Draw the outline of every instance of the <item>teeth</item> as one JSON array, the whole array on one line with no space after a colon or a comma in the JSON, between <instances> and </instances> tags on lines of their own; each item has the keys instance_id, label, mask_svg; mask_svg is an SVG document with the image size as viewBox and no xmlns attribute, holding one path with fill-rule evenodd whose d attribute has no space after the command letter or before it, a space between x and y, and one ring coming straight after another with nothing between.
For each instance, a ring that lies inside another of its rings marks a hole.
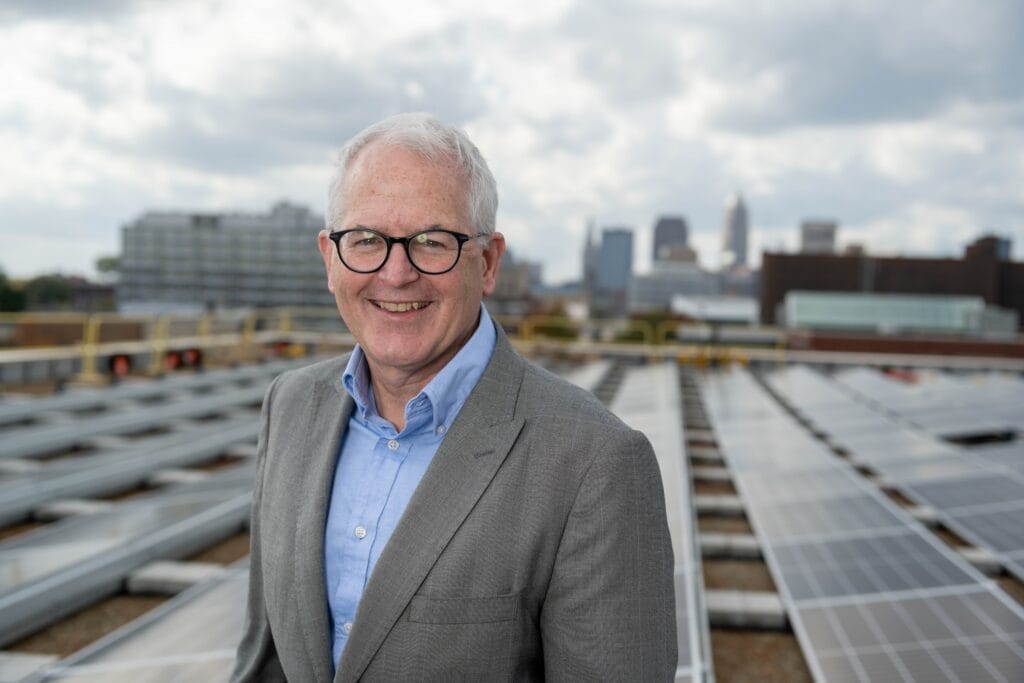
<instances>
[{"instance_id":1,"label":"teeth","mask_svg":"<svg viewBox=\"0 0 1024 683\"><path fill-rule=\"evenodd\" d=\"M381 308L390 312L406 312L412 310L418 310L424 307L427 304L423 302L409 302L403 303L381 302L374 302Z\"/></svg>"}]
</instances>

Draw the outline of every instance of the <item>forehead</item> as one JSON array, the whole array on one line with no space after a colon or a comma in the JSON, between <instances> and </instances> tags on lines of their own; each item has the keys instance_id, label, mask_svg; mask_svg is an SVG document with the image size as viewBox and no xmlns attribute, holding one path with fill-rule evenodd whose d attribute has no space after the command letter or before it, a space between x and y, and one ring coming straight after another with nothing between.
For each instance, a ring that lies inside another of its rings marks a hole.
<instances>
[{"instance_id":1,"label":"forehead","mask_svg":"<svg viewBox=\"0 0 1024 683\"><path fill-rule=\"evenodd\" d=\"M461 171L450 161L443 159L433 160L414 150L381 142L375 142L362 149L350 163L344 186L345 206L354 208L377 199L388 201L401 200L416 203L428 203L436 205L465 203L467 185Z\"/></svg>"}]
</instances>

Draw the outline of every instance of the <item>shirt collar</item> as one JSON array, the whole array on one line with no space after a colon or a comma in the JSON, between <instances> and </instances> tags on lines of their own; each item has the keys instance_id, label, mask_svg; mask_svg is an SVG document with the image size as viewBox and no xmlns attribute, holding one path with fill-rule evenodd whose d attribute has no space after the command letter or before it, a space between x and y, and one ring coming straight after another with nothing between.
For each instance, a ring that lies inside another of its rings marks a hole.
<instances>
[{"instance_id":1,"label":"shirt collar","mask_svg":"<svg viewBox=\"0 0 1024 683\"><path fill-rule=\"evenodd\" d=\"M432 431L437 432L439 427L448 428L479 379L491 357L496 341L496 335L491 318L481 302L479 323L474 333L457 353L404 408L408 430L411 414L420 412L425 401L431 407ZM342 381L344 388L353 398L360 418L367 420L379 417L375 403L364 353L358 343L353 350L343 374Z\"/></svg>"}]
</instances>

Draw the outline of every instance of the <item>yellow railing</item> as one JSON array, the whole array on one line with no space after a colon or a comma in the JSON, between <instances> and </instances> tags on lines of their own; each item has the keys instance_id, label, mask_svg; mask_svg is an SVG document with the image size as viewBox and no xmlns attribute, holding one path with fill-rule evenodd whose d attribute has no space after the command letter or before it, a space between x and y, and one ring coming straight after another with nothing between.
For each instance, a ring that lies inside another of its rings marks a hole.
<instances>
[{"instance_id":1,"label":"yellow railing","mask_svg":"<svg viewBox=\"0 0 1024 683\"><path fill-rule=\"evenodd\" d=\"M151 373L163 372L168 352L183 347L202 349L233 346L249 350L271 341L297 346L347 333L334 308L292 308L261 309L238 315L210 313L149 315L58 313L0 314L0 325L29 328L34 324L59 324L77 326L80 332L61 331L64 337L72 339L62 349L77 349L81 359L81 380L96 380L107 372L99 365L101 359L117 353L145 354L148 358L146 370ZM748 363L748 357L740 348L711 345L681 345L674 337L681 324L673 320L654 323L644 320L600 319L580 320L561 316L533 315L522 318L502 318L501 322L515 338L527 343L562 344L577 350L615 353L617 349L654 358L677 358L679 362L702 364L729 362ZM137 333L129 328L115 329L116 324L137 323ZM296 349L289 348L286 352L297 353Z\"/></svg>"}]
</instances>

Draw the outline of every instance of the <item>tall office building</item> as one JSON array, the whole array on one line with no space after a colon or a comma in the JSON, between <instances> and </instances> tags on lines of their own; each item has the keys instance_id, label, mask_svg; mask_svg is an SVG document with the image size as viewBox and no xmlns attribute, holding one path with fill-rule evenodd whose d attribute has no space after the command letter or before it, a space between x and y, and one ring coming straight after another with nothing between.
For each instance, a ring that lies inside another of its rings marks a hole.
<instances>
[{"instance_id":1,"label":"tall office building","mask_svg":"<svg viewBox=\"0 0 1024 683\"><path fill-rule=\"evenodd\" d=\"M217 308L247 308L281 306L334 306L333 298L327 290L323 262L316 245L317 232L323 227L323 219L301 206L280 202L267 213L224 213L148 212L122 228L122 248L118 289L118 305L121 310L199 310Z\"/></svg>"},{"instance_id":2,"label":"tall office building","mask_svg":"<svg viewBox=\"0 0 1024 683\"><path fill-rule=\"evenodd\" d=\"M803 220L800 227L801 244L800 253L835 253L837 222L829 220Z\"/></svg>"},{"instance_id":3,"label":"tall office building","mask_svg":"<svg viewBox=\"0 0 1024 683\"><path fill-rule=\"evenodd\" d=\"M683 253L688 247L688 228L685 218L681 216L660 216L655 225L654 230L652 257L653 261L668 260L678 260L672 257Z\"/></svg>"},{"instance_id":4,"label":"tall office building","mask_svg":"<svg viewBox=\"0 0 1024 683\"><path fill-rule=\"evenodd\" d=\"M582 283L582 289L589 305L593 298L596 284L597 260L598 246L594 240L594 235L595 227L593 219L588 219L586 227L586 237L583 250L582 259L583 264Z\"/></svg>"},{"instance_id":5,"label":"tall office building","mask_svg":"<svg viewBox=\"0 0 1024 683\"><path fill-rule=\"evenodd\" d=\"M597 264L595 275L594 293L591 303L592 314L609 317L625 315L628 292L632 276L633 244L633 231L626 228L609 228L602 231L601 243L597 252Z\"/></svg>"},{"instance_id":6,"label":"tall office building","mask_svg":"<svg viewBox=\"0 0 1024 683\"><path fill-rule=\"evenodd\" d=\"M745 265L747 260L748 222L748 216L746 208L739 193L735 193L728 198L726 202L723 229L723 241L722 245L723 255L722 264L723 268L728 268Z\"/></svg>"}]
</instances>

